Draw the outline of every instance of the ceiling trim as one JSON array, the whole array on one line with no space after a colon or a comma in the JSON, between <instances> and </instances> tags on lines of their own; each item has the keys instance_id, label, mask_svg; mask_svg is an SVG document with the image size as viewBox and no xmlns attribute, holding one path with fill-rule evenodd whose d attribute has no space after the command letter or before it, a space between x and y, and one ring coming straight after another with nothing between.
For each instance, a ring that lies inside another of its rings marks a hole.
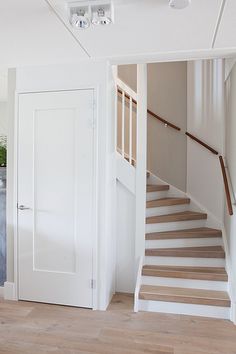
<instances>
[{"instance_id":1,"label":"ceiling trim","mask_svg":"<svg viewBox=\"0 0 236 354\"><path fill-rule=\"evenodd\" d=\"M168 52L150 53L143 55L144 54L127 56L114 57L110 57L106 58L112 65L121 65L136 64L151 63L164 62L183 61L202 60L207 59L230 58L236 58L236 48L226 48L222 49L210 49L202 50L184 51Z\"/></svg>"},{"instance_id":2,"label":"ceiling trim","mask_svg":"<svg viewBox=\"0 0 236 354\"><path fill-rule=\"evenodd\" d=\"M53 5L51 4L50 0L44 0L56 16L57 18L64 27L66 29L79 45L83 51L84 51L88 58L91 58L91 56L84 46L81 43L78 39L70 29L68 26L57 12Z\"/></svg>"},{"instance_id":3,"label":"ceiling trim","mask_svg":"<svg viewBox=\"0 0 236 354\"><path fill-rule=\"evenodd\" d=\"M215 44L218 33L221 22L225 7L226 3L226 0L222 0L222 1L219 13L217 20L217 21L213 37L212 42L211 48L214 48L215 46Z\"/></svg>"}]
</instances>

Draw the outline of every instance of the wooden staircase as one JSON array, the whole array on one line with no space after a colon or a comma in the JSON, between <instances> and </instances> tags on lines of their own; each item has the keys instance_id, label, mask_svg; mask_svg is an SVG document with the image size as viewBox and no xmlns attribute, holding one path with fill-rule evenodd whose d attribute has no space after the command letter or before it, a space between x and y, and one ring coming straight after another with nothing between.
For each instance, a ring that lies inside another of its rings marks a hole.
<instances>
[{"instance_id":1,"label":"wooden staircase","mask_svg":"<svg viewBox=\"0 0 236 354\"><path fill-rule=\"evenodd\" d=\"M228 277L225 267L225 253L223 247L221 230L209 227L207 223L207 214L200 211L191 210L191 200L187 197L174 196L170 191L170 186L166 184L147 184L146 220L146 241L144 262L141 273L141 282L138 297L138 310L203 316L229 319L231 302L227 291L228 287Z\"/></svg>"}]
</instances>

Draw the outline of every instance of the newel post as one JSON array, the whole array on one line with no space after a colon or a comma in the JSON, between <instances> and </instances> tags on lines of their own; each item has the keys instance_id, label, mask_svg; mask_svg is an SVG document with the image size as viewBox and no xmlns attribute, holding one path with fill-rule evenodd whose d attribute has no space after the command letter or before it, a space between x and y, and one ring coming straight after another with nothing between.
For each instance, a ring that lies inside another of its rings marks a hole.
<instances>
[{"instance_id":1,"label":"newel post","mask_svg":"<svg viewBox=\"0 0 236 354\"><path fill-rule=\"evenodd\" d=\"M136 232L135 241L135 256L136 264L138 264L139 258L144 254L145 244L145 231L146 197L146 184L147 156L146 158L147 152L147 64L138 64L137 67L137 134L136 139L137 143L136 160L136 203L135 228Z\"/></svg>"}]
</instances>

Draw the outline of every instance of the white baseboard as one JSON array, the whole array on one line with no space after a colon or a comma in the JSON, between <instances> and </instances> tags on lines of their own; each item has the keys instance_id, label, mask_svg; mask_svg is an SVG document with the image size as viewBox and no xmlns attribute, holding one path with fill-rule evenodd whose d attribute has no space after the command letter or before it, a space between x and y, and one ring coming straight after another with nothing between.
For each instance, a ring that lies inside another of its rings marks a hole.
<instances>
[{"instance_id":1,"label":"white baseboard","mask_svg":"<svg viewBox=\"0 0 236 354\"><path fill-rule=\"evenodd\" d=\"M4 286L0 286L0 297L4 297Z\"/></svg>"},{"instance_id":2,"label":"white baseboard","mask_svg":"<svg viewBox=\"0 0 236 354\"><path fill-rule=\"evenodd\" d=\"M5 300L17 300L16 292L15 283L11 282L5 282L4 285L4 296Z\"/></svg>"},{"instance_id":3,"label":"white baseboard","mask_svg":"<svg viewBox=\"0 0 236 354\"><path fill-rule=\"evenodd\" d=\"M236 303L234 302L232 302L231 307L231 315L230 317L232 318L230 318L232 322L236 325Z\"/></svg>"}]
</instances>

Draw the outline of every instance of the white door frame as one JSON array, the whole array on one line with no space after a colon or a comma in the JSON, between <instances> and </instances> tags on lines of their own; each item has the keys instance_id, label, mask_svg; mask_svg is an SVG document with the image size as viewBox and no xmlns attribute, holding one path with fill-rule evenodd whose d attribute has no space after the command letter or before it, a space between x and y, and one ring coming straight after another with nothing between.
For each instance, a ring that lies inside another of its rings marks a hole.
<instances>
[{"instance_id":1,"label":"white door frame","mask_svg":"<svg viewBox=\"0 0 236 354\"><path fill-rule=\"evenodd\" d=\"M94 96L93 115L94 125L93 129L94 147L94 158L93 165L94 169L93 186L94 190L93 201L93 233L92 266L93 272L92 276L93 282L92 292L93 304L93 310L98 309L98 296L99 290L96 284L98 284L98 231L97 223L98 201L98 166L97 168L98 158L97 150L98 144L98 131L96 122L98 121L98 114L96 102L98 102L98 87L83 86L75 89L63 90L58 90L31 91L22 93L16 91L15 96L15 109L14 126L15 130L14 135L14 191L14 257L14 282L12 285L12 289L7 290L13 293L11 295L12 300L19 300L19 278L18 263L19 259L18 248L18 212L17 208L18 196L18 153L19 141L18 137L19 129L19 96L22 95L43 92L43 93L58 92L68 92L84 90L93 90Z\"/></svg>"}]
</instances>

